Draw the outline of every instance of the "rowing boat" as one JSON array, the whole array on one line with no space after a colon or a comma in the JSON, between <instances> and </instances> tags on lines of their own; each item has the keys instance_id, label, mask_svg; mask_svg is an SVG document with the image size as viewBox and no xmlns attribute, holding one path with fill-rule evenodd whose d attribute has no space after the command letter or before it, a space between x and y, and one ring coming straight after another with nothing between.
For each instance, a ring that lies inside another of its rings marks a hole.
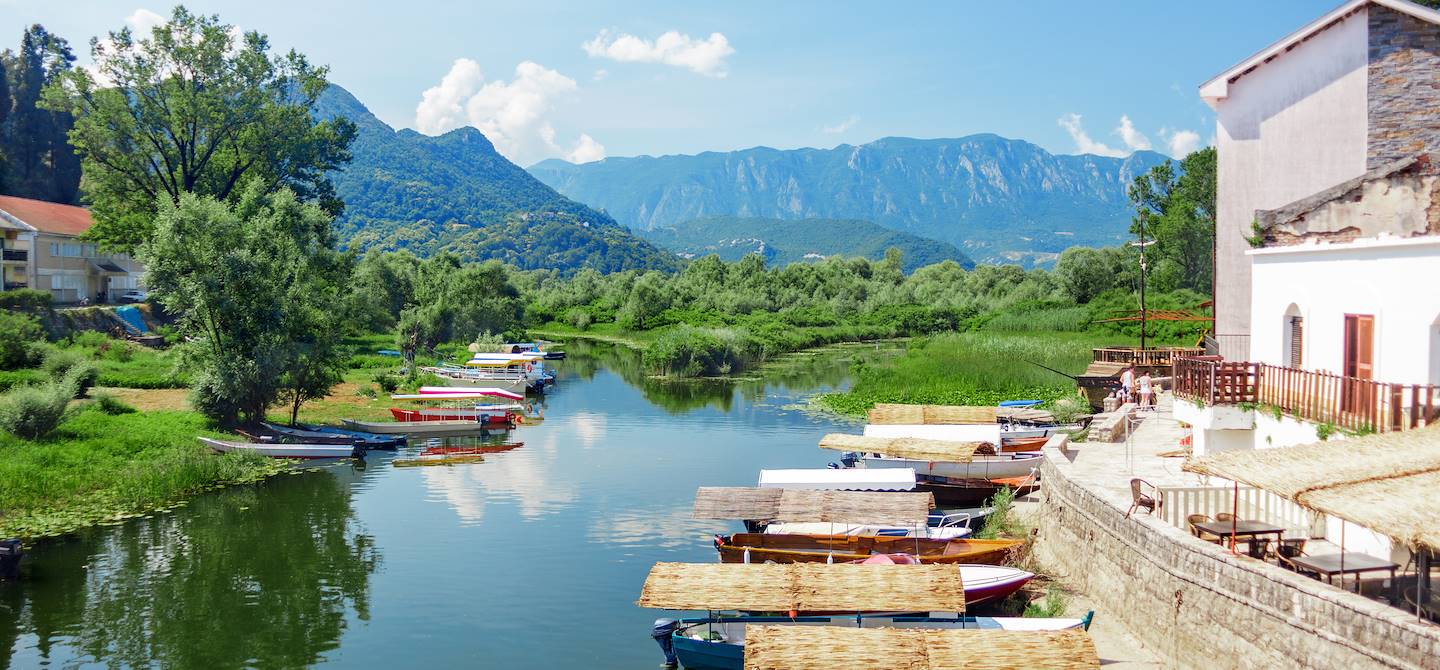
<instances>
[{"instance_id":1,"label":"rowing boat","mask_svg":"<svg viewBox=\"0 0 1440 670\"><path fill-rule=\"evenodd\" d=\"M387 435L402 434L410 435L427 434L458 435L475 433L487 430L487 426L475 421L428 421L406 422L373 422L348 419L343 419L342 424L347 428L354 430Z\"/></svg>"},{"instance_id":2,"label":"rowing boat","mask_svg":"<svg viewBox=\"0 0 1440 670\"><path fill-rule=\"evenodd\" d=\"M1020 477L991 480L976 479L970 480L959 479L955 480L926 477L917 479L915 490L932 493L938 506L971 506L983 504L1004 488L1012 489L1016 497L1028 495L1040 486L1035 477Z\"/></svg>"},{"instance_id":3,"label":"rowing boat","mask_svg":"<svg viewBox=\"0 0 1440 670\"><path fill-rule=\"evenodd\" d=\"M248 443L213 439L199 436L199 441L219 453L254 453L273 458L302 459L323 459L363 457L366 448L358 445L258 443Z\"/></svg>"},{"instance_id":4,"label":"rowing boat","mask_svg":"<svg viewBox=\"0 0 1440 670\"><path fill-rule=\"evenodd\" d=\"M958 563L999 565L1013 551L1025 543L1020 540L938 539L885 536L862 536L815 534L776 535L749 533L737 533L729 536L715 535L714 543L723 563L802 563L806 562L835 563L862 560L876 554L904 553L917 556L921 563Z\"/></svg>"},{"instance_id":5,"label":"rowing boat","mask_svg":"<svg viewBox=\"0 0 1440 670\"><path fill-rule=\"evenodd\" d=\"M1005 598L1019 590L1036 576L1032 573L1014 567L977 564L959 565L967 610L972 606L986 602ZM920 562L911 554L879 554L851 562L869 565L883 564L904 565L916 565Z\"/></svg>"},{"instance_id":6,"label":"rowing boat","mask_svg":"<svg viewBox=\"0 0 1440 670\"><path fill-rule=\"evenodd\" d=\"M346 429L337 427L311 424L297 424L298 428L305 431L323 434L348 436L354 439L359 440L369 449L380 449L393 450L407 442L404 436L381 435L373 433Z\"/></svg>"}]
</instances>

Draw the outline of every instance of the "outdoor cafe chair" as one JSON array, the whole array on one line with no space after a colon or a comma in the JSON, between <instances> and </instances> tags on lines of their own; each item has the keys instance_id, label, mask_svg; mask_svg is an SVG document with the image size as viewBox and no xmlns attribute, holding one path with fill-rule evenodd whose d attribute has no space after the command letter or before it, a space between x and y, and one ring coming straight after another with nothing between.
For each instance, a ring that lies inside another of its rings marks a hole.
<instances>
[{"instance_id":1,"label":"outdoor cafe chair","mask_svg":"<svg viewBox=\"0 0 1440 670\"><path fill-rule=\"evenodd\" d=\"M1140 478L1132 478L1130 484L1132 495L1132 504L1126 515L1126 519L1137 509L1144 509L1153 515L1158 511L1162 504L1158 487ZM1148 493L1144 487L1148 487Z\"/></svg>"},{"instance_id":2,"label":"outdoor cafe chair","mask_svg":"<svg viewBox=\"0 0 1440 670\"><path fill-rule=\"evenodd\" d=\"M1197 513L1186 516L1192 534L1199 538L1208 542L1217 543L1221 541L1220 537L1196 528L1196 524L1210 522L1211 518L1208 515Z\"/></svg>"}]
</instances>

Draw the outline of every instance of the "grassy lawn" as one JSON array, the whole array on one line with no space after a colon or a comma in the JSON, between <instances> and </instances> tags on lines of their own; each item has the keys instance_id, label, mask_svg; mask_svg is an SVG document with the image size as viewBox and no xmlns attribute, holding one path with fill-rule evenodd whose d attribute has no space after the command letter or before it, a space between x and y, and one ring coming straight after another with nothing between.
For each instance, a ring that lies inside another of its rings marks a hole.
<instances>
[{"instance_id":1,"label":"grassy lawn","mask_svg":"<svg viewBox=\"0 0 1440 670\"><path fill-rule=\"evenodd\" d=\"M32 442L0 433L0 537L37 537L67 533L82 527L123 518L172 504L196 493L222 485L256 481L279 471L284 464L267 458L246 454L218 456L196 441L196 436L226 437L211 428L200 414L188 411L156 411L109 415L81 401L72 404L73 415L50 437Z\"/></svg>"}]
</instances>

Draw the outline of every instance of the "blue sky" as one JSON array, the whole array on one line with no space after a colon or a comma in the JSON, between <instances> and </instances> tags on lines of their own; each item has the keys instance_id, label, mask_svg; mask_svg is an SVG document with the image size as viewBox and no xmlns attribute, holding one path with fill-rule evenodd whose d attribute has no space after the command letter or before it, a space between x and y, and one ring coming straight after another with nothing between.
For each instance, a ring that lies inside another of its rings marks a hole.
<instances>
[{"instance_id":1,"label":"blue sky","mask_svg":"<svg viewBox=\"0 0 1440 670\"><path fill-rule=\"evenodd\" d=\"M785 148L861 143L885 136L954 137L983 131L1028 140L1056 153L1121 152L1147 144L1165 152L1211 141L1215 119L1195 93L1199 83L1337 5L1339 0L1219 0L1211 2L1010 2L882 3L760 2L710 3L650 2L502 3L426 0L381 3L334 0L196 1L186 6L268 34L276 46L298 49L332 69L331 76L391 125L438 133L461 124L481 127L509 157L525 166L549 156L575 159L736 149L762 145ZM15 46L23 25L38 21L78 46L85 62L91 36L170 13L168 4L115 0L0 0L0 45Z\"/></svg>"}]
</instances>

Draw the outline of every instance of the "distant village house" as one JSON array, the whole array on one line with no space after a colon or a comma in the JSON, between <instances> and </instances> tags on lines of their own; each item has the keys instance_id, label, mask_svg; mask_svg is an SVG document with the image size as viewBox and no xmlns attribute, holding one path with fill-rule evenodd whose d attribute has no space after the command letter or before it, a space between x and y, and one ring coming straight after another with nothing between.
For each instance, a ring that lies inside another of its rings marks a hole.
<instances>
[{"instance_id":1,"label":"distant village house","mask_svg":"<svg viewBox=\"0 0 1440 670\"><path fill-rule=\"evenodd\" d=\"M49 292L57 304L72 304L82 302L118 302L123 294L141 288L143 266L127 255L102 252L95 243L83 241L79 238L93 223L89 210L81 207L0 195L0 229L3 233L3 289L33 288Z\"/></svg>"}]
</instances>

